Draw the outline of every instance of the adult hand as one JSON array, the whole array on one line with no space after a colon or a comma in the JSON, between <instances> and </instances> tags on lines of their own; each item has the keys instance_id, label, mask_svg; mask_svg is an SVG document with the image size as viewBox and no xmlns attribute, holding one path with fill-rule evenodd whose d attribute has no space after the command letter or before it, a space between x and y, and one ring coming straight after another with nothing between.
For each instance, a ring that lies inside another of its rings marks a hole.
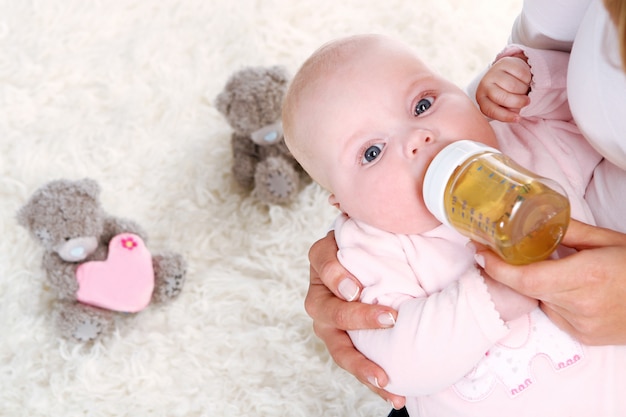
<instances>
[{"instance_id":1,"label":"adult hand","mask_svg":"<svg viewBox=\"0 0 626 417\"><path fill-rule=\"evenodd\" d=\"M612 230L596 227L572 220L562 243L579 251L571 255L557 260L548 260L523 266L515 266L507 264L491 251L481 247L477 252L477 261L492 278L503 283L523 294L540 300L544 311L553 322L582 342L589 345L626 344L626 235Z\"/></svg>"},{"instance_id":2,"label":"adult hand","mask_svg":"<svg viewBox=\"0 0 626 417\"><path fill-rule=\"evenodd\" d=\"M388 378L384 370L361 354L354 346L346 330L385 328L392 327L397 316L397 312L389 307L378 305L371 305L358 302L348 302L358 299L361 288L360 283L346 270L341 265L337 259L337 248L332 230L326 236L315 243L309 251L310 271L309 289L305 301L305 309L312 319L315 333L325 344L334 361L342 368L350 373L397 409L402 408L405 403L405 397L392 394L384 390L388 382Z\"/></svg>"}]
</instances>

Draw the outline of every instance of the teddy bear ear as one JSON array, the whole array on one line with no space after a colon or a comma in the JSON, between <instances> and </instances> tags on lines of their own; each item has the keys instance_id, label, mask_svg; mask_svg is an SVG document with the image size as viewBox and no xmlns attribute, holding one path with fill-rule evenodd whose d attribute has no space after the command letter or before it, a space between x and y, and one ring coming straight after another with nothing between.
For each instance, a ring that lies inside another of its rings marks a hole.
<instances>
[{"instance_id":1,"label":"teddy bear ear","mask_svg":"<svg viewBox=\"0 0 626 417\"><path fill-rule=\"evenodd\" d=\"M28 204L19 209L16 214L16 217L18 224L26 228L29 228L31 222L30 213L31 215L30 205Z\"/></svg>"},{"instance_id":2,"label":"teddy bear ear","mask_svg":"<svg viewBox=\"0 0 626 417\"><path fill-rule=\"evenodd\" d=\"M284 84L288 82L289 78L289 76L285 67L283 66L275 65L277 66L272 66L268 68L268 75L275 81Z\"/></svg>"},{"instance_id":3,"label":"teddy bear ear","mask_svg":"<svg viewBox=\"0 0 626 417\"><path fill-rule=\"evenodd\" d=\"M215 104L218 111L222 114L226 116L229 112L231 99L231 95L229 91L225 90L218 94L218 95L215 100Z\"/></svg>"},{"instance_id":4,"label":"teddy bear ear","mask_svg":"<svg viewBox=\"0 0 626 417\"><path fill-rule=\"evenodd\" d=\"M42 192L41 188L36 191L22 207L17 211L16 215L16 219L19 225L24 227L29 230L31 230L33 224L36 211L36 195Z\"/></svg>"},{"instance_id":5,"label":"teddy bear ear","mask_svg":"<svg viewBox=\"0 0 626 417\"><path fill-rule=\"evenodd\" d=\"M98 183L94 180L90 178L84 178L84 179L76 181L76 186L82 191L92 198L97 199L99 195L100 191L100 187Z\"/></svg>"}]
</instances>

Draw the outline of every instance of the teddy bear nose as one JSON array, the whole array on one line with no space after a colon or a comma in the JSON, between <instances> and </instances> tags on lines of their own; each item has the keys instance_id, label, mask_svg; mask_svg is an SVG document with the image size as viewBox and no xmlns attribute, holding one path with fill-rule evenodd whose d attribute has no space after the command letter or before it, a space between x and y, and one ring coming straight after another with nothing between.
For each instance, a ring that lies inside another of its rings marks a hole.
<instances>
[{"instance_id":1,"label":"teddy bear nose","mask_svg":"<svg viewBox=\"0 0 626 417\"><path fill-rule=\"evenodd\" d=\"M72 262L82 261L95 251L97 247L97 239L92 236L90 237L80 237L71 239L56 249L59 256L65 261Z\"/></svg>"},{"instance_id":2,"label":"teddy bear nose","mask_svg":"<svg viewBox=\"0 0 626 417\"><path fill-rule=\"evenodd\" d=\"M75 247L77 248L73 248L70 252L72 256L78 258L83 257L86 251L84 247Z\"/></svg>"},{"instance_id":3,"label":"teddy bear nose","mask_svg":"<svg viewBox=\"0 0 626 417\"><path fill-rule=\"evenodd\" d=\"M279 119L279 121L266 125L249 134L252 141L259 145L264 146L275 144L281 140L283 133L282 127L282 123Z\"/></svg>"},{"instance_id":4,"label":"teddy bear nose","mask_svg":"<svg viewBox=\"0 0 626 417\"><path fill-rule=\"evenodd\" d=\"M265 142L274 142L278 137L278 132L274 131L271 132L266 134L263 138Z\"/></svg>"}]
</instances>

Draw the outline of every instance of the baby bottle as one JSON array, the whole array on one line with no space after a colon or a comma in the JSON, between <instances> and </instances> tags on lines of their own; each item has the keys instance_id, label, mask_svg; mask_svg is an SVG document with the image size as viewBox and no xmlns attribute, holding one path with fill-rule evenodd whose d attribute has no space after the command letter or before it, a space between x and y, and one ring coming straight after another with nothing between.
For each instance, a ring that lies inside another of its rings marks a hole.
<instances>
[{"instance_id":1,"label":"baby bottle","mask_svg":"<svg viewBox=\"0 0 626 417\"><path fill-rule=\"evenodd\" d=\"M488 246L510 264L526 264L547 258L559 244L568 226L570 214L569 202L563 189L554 181L540 177L520 166L496 149L468 140L462 140L449 145L436 155L427 170L423 186L423 195L426 206L437 219L475 241Z\"/></svg>"}]
</instances>

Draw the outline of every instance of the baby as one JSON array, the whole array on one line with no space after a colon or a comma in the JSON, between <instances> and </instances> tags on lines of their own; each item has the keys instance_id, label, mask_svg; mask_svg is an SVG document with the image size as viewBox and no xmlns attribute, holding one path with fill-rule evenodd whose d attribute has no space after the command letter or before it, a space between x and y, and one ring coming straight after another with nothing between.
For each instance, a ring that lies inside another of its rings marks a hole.
<instances>
[{"instance_id":1,"label":"baby","mask_svg":"<svg viewBox=\"0 0 626 417\"><path fill-rule=\"evenodd\" d=\"M568 54L512 46L499 55L491 76L505 78L517 97L527 96L517 124L488 121L463 91L428 68L407 46L383 36L365 35L339 39L318 49L303 65L292 81L282 109L286 145L312 178L331 193L329 201L342 212L334 225L340 262L363 283L361 302L388 304L398 310L397 323L389 330L350 331L354 344L366 356L383 367L390 378L387 391L406 396L409 415L433 416L615 415L626 411L626 400L619 394L626 381L619 371L626 363L626 347L588 347L580 344L554 326L537 307L537 303L481 276L474 264L474 251L466 238L437 221L425 207L421 194L424 174L433 157L446 145L467 138L499 149L525 167L560 183L569 195L573 218L594 223L582 196L599 158L572 124L564 88Z\"/></svg>"}]
</instances>

